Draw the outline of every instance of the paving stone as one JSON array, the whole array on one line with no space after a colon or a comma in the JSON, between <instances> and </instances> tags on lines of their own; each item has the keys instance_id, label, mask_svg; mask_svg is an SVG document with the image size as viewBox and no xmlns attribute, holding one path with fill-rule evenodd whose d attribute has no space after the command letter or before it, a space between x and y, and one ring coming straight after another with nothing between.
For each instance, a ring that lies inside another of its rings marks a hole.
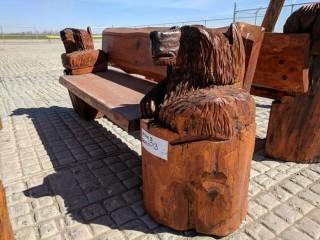
<instances>
[{"instance_id":1,"label":"paving stone","mask_svg":"<svg viewBox=\"0 0 320 240\"><path fill-rule=\"evenodd\" d=\"M128 188L126 189L130 189L141 186L142 184L142 182L140 178L138 177L134 177L129 179L128 179L124 181L123 180L123 184Z\"/></svg>"},{"instance_id":2,"label":"paving stone","mask_svg":"<svg viewBox=\"0 0 320 240\"><path fill-rule=\"evenodd\" d=\"M281 233L280 237L284 240L310 240L313 238L310 238L307 234L303 233L295 228L294 227L290 227Z\"/></svg>"},{"instance_id":3,"label":"paving stone","mask_svg":"<svg viewBox=\"0 0 320 240\"><path fill-rule=\"evenodd\" d=\"M108 186L107 186L105 190L107 194L109 197L114 196L126 191L126 189L123 185L123 184L119 182Z\"/></svg>"},{"instance_id":4,"label":"paving stone","mask_svg":"<svg viewBox=\"0 0 320 240\"><path fill-rule=\"evenodd\" d=\"M249 201L248 206L248 213L253 219L257 219L261 217L263 215L267 213L269 211L266 208L260 205L253 201Z\"/></svg>"},{"instance_id":5,"label":"paving stone","mask_svg":"<svg viewBox=\"0 0 320 240\"><path fill-rule=\"evenodd\" d=\"M136 216L132 210L131 208L127 207L119 209L111 213L111 216L112 218L118 226L119 226L127 222L136 218Z\"/></svg>"},{"instance_id":6,"label":"paving stone","mask_svg":"<svg viewBox=\"0 0 320 240\"><path fill-rule=\"evenodd\" d=\"M278 207L274 209L274 213L280 217L287 222L287 223L292 224L298 220L298 219L302 218L303 215L296 210L286 204L283 204Z\"/></svg>"},{"instance_id":7,"label":"paving stone","mask_svg":"<svg viewBox=\"0 0 320 240\"><path fill-rule=\"evenodd\" d=\"M273 239L275 236L272 232L262 225L263 224L257 223L256 222L245 226L245 232L249 235L253 237L255 239L259 239L264 240Z\"/></svg>"},{"instance_id":8,"label":"paving stone","mask_svg":"<svg viewBox=\"0 0 320 240\"><path fill-rule=\"evenodd\" d=\"M100 204L93 204L81 210L83 211L81 211L83 218L87 221L89 221L98 217L106 214L105 210L103 208Z\"/></svg>"},{"instance_id":9,"label":"paving stone","mask_svg":"<svg viewBox=\"0 0 320 240\"><path fill-rule=\"evenodd\" d=\"M315 208L317 209L313 209L308 215L308 217L314 221L319 223L320 225L320 208Z\"/></svg>"},{"instance_id":10,"label":"paving stone","mask_svg":"<svg viewBox=\"0 0 320 240\"><path fill-rule=\"evenodd\" d=\"M92 235L87 226L86 226L82 224L80 225L78 225L68 230L69 236L70 236L72 240L79 240L88 239L92 238Z\"/></svg>"},{"instance_id":11,"label":"paving stone","mask_svg":"<svg viewBox=\"0 0 320 240\"><path fill-rule=\"evenodd\" d=\"M55 221L51 220L49 221L40 223L39 225L39 229L40 237L43 238L47 238L56 234L57 232L58 234L58 229L56 225Z\"/></svg>"},{"instance_id":12,"label":"paving stone","mask_svg":"<svg viewBox=\"0 0 320 240\"><path fill-rule=\"evenodd\" d=\"M293 194L296 194L302 190L303 190L303 187L299 186L301 185L298 185L290 180L286 180L288 181L283 182L281 185L284 189Z\"/></svg>"},{"instance_id":13,"label":"paving stone","mask_svg":"<svg viewBox=\"0 0 320 240\"><path fill-rule=\"evenodd\" d=\"M19 230L15 233L15 239L18 240L37 240L37 237L35 229L33 227L30 227L26 228Z\"/></svg>"},{"instance_id":14,"label":"paving stone","mask_svg":"<svg viewBox=\"0 0 320 240\"><path fill-rule=\"evenodd\" d=\"M281 203L276 199L275 195L274 197L271 193L266 193L262 195L257 198L257 202L266 208L270 210L275 207L279 205Z\"/></svg>"},{"instance_id":15,"label":"paving stone","mask_svg":"<svg viewBox=\"0 0 320 240\"><path fill-rule=\"evenodd\" d=\"M11 217L14 218L28 214L31 210L31 209L28 203L19 203L14 205L10 207L9 208L9 212Z\"/></svg>"},{"instance_id":16,"label":"paving stone","mask_svg":"<svg viewBox=\"0 0 320 240\"><path fill-rule=\"evenodd\" d=\"M99 240L127 240L126 236L121 232L118 230L115 230L111 231L97 238Z\"/></svg>"},{"instance_id":17,"label":"paving stone","mask_svg":"<svg viewBox=\"0 0 320 240\"><path fill-rule=\"evenodd\" d=\"M142 200L141 202L137 202L131 205L132 210L134 211L137 216L141 216L145 214L146 213Z\"/></svg>"},{"instance_id":18,"label":"paving stone","mask_svg":"<svg viewBox=\"0 0 320 240\"><path fill-rule=\"evenodd\" d=\"M299 197L300 197L305 200L317 207L320 207L320 195L317 194L309 190L305 190L305 191L299 193Z\"/></svg>"},{"instance_id":19,"label":"paving stone","mask_svg":"<svg viewBox=\"0 0 320 240\"><path fill-rule=\"evenodd\" d=\"M127 203L133 203L142 199L142 194L140 190L138 189L133 189L131 190L126 192L122 194L122 195L124 199Z\"/></svg>"},{"instance_id":20,"label":"paving stone","mask_svg":"<svg viewBox=\"0 0 320 240\"><path fill-rule=\"evenodd\" d=\"M314 206L302 199L297 197L294 197L290 199L289 198L288 203L289 205L301 213L304 214L308 213L310 210L314 208Z\"/></svg>"},{"instance_id":21,"label":"paving stone","mask_svg":"<svg viewBox=\"0 0 320 240\"><path fill-rule=\"evenodd\" d=\"M28 214L29 215L20 216L16 218L13 219L12 223L12 227L14 230L18 230L22 228L29 227L27 226L32 226L34 223L34 219L32 215Z\"/></svg>"},{"instance_id":22,"label":"paving stone","mask_svg":"<svg viewBox=\"0 0 320 240\"><path fill-rule=\"evenodd\" d=\"M94 235L98 236L105 232L109 231L116 227L116 226L112 219L108 216L103 216L94 220L90 225L93 231Z\"/></svg>"},{"instance_id":23,"label":"paving stone","mask_svg":"<svg viewBox=\"0 0 320 240\"><path fill-rule=\"evenodd\" d=\"M279 217L271 213L266 215L262 218L262 222L263 222L265 226L275 233L278 234L282 232L285 228L289 227L289 224L285 221L283 220Z\"/></svg>"},{"instance_id":24,"label":"paving stone","mask_svg":"<svg viewBox=\"0 0 320 240\"><path fill-rule=\"evenodd\" d=\"M149 215L144 215L146 216L141 217L141 219L148 228L152 230L153 229L157 228L160 225L154 221Z\"/></svg>"},{"instance_id":25,"label":"paving stone","mask_svg":"<svg viewBox=\"0 0 320 240\"><path fill-rule=\"evenodd\" d=\"M306 217L300 220L296 226L297 228L303 232L304 232L314 239L319 239L320 237L320 224L319 224L312 220Z\"/></svg>"},{"instance_id":26,"label":"paving stone","mask_svg":"<svg viewBox=\"0 0 320 240\"><path fill-rule=\"evenodd\" d=\"M55 206L48 206L50 207L45 207L38 210L36 212L35 216L37 221L42 221L50 219L60 215L60 213L57 207Z\"/></svg>"},{"instance_id":27,"label":"paving stone","mask_svg":"<svg viewBox=\"0 0 320 240\"><path fill-rule=\"evenodd\" d=\"M104 201L104 206L108 212L112 212L112 211L122 207L126 205L126 203L122 197L120 196L117 196L109 198Z\"/></svg>"}]
</instances>

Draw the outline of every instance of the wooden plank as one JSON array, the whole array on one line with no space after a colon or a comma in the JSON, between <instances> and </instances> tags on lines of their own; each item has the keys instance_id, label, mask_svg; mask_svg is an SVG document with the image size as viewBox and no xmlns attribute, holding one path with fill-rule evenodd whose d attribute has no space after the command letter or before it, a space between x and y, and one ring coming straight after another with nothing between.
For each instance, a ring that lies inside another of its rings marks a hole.
<instances>
[{"instance_id":1,"label":"wooden plank","mask_svg":"<svg viewBox=\"0 0 320 240\"><path fill-rule=\"evenodd\" d=\"M9 218L7 206L6 202L6 198L4 188L0 180L0 240L13 240L13 234Z\"/></svg>"},{"instance_id":2,"label":"wooden plank","mask_svg":"<svg viewBox=\"0 0 320 240\"><path fill-rule=\"evenodd\" d=\"M88 104L103 113L108 118L126 131L132 131L139 130L139 120L140 118L139 103L146 93L150 91L155 84L144 79L128 75L115 70L109 70L108 72L92 74L76 75L61 76L59 82L63 85L68 88L68 90Z\"/></svg>"},{"instance_id":3,"label":"wooden plank","mask_svg":"<svg viewBox=\"0 0 320 240\"><path fill-rule=\"evenodd\" d=\"M257 64L262 44L264 37L264 32L265 32L263 28L255 25L251 25L246 23L237 23L240 29L241 33L244 43L246 55L246 60L245 75L242 88L248 91L250 91L256 69Z\"/></svg>"},{"instance_id":4,"label":"wooden plank","mask_svg":"<svg viewBox=\"0 0 320 240\"><path fill-rule=\"evenodd\" d=\"M281 12L283 6L285 2L285 0L270 0L270 2L264 18L262 23L262 27L264 27L267 33L268 32L273 32L274 29Z\"/></svg>"},{"instance_id":5,"label":"wooden plank","mask_svg":"<svg viewBox=\"0 0 320 240\"><path fill-rule=\"evenodd\" d=\"M139 74L156 81L162 81L166 76L166 66L157 66L153 64L151 48L149 35L151 31L158 30L163 30L168 28L142 28L138 29L130 28L112 28L103 30L102 49L107 52L109 57L109 61L112 65L120 68L129 73Z\"/></svg>"},{"instance_id":6,"label":"wooden plank","mask_svg":"<svg viewBox=\"0 0 320 240\"><path fill-rule=\"evenodd\" d=\"M263 42L255 73L253 81L254 87L280 91L287 93L287 95L295 95L298 93L304 93L308 91L309 82L308 77L308 69L309 53L310 39L309 34L289 34L265 33Z\"/></svg>"}]
</instances>

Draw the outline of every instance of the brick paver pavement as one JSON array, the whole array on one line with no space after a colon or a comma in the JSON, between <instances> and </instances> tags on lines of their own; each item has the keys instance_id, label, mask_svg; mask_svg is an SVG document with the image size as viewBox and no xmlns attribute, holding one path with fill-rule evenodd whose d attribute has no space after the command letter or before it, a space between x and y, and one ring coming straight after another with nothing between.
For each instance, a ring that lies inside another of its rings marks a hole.
<instances>
[{"instance_id":1,"label":"brick paver pavement","mask_svg":"<svg viewBox=\"0 0 320 240\"><path fill-rule=\"evenodd\" d=\"M10 217L14 231L17 240L47 239L54 240L63 239L130 240L174 240L183 239L206 240L213 237L199 235L193 231L177 232L159 225L152 220L144 210L141 195L140 142L137 134L130 135L105 119L89 122L81 120L72 110L67 90L58 84L58 78L62 73L60 54L64 51L60 41L0 41L0 113L5 127L0 132L0 175L6 190ZM270 159L264 156L259 138L265 137L271 100L257 98L257 148L252 165L249 194L249 209L247 218L238 231L226 239L307 239L320 239L320 164L299 164L282 162Z\"/></svg>"}]
</instances>

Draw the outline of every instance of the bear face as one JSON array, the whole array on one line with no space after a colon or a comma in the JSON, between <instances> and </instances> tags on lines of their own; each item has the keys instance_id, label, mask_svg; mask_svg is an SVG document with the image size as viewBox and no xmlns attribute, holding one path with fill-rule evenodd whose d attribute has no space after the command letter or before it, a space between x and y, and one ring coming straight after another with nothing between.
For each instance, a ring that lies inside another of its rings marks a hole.
<instances>
[{"instance_id":1,"label":"bear face","mask_svg":"<svg viewBox=\"0 0 320 240\"><path fill-rule=\"evenodd\" d=\"M232 24L228 29L208 29L202 26L185 26L180 29L175 28L165 32L154 32L150 34L152 45L153 58L156 63L163 65L170 65L172 70L168 74L167 79L160 83L150 92L143 98L140 105L142 118L153 118L155 122L176 132L181 135L196 138L200 136L211 137L218 139L229 139L233 134L233 128L235 124L231 118L236 119L238 114L234 108L237 104L224 97L224 93L228 95L230 92L237 97L241 98L245 91L231 86L236 85L241 86L244 77L245 67L245 51L240 31L236 24ZM230 108L225 107L226 111L222 111L227 104L235 105ZM224 126L219 129L215 126ZM244 98L251 103L249 98Z\"/></svg>"}]
</instances>

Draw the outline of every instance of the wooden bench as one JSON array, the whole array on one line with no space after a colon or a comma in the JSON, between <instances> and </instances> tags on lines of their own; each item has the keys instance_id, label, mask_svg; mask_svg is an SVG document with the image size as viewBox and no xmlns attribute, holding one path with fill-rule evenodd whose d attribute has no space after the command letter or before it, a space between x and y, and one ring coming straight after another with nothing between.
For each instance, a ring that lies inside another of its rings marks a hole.
<instances>
[{"instance_id":1,"label":"wooden bench","mask_svg":"<svg viewBox=\"0 0 320 240\"><path fill-rule=\"evenodd\" d=\"M166 66L157 66L153 64L149 35L151 31L167 29L165 28L148 28L134 29L122 28L116 29L112 28L103 30L102 48L108 55L109 65L117 68L109 68L108 72L77 75L69 75L61 76L59 82L68 89L74 109L82 117L87 120L92 120L101 116L105 116L126 131L130 132L140 129L140 119L139 104L144 95L157 83L166 78L167 70ZM249 90L252 82L264 32L261 27L251 25L243 23L239 23L246 49L246 71L243 88Z\"/></svg>"}]
</instances>

